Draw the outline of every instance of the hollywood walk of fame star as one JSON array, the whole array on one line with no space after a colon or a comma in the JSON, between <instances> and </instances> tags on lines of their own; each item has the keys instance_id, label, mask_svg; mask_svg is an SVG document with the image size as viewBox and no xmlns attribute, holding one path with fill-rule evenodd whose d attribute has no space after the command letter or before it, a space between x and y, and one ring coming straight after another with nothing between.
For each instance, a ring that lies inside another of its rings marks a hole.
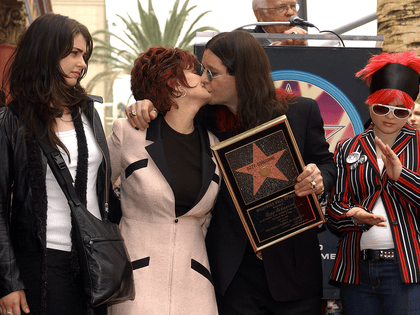
<instances>
[{"instance_id":1,"label":"hollywood walk of fame star","mask_svg":"<svg viewBox=\"0 0 420 315\"><path fill-rule=\"evenodd\" d=\"M265 155L255 143L253 143L253 162L247 165L236 170L238 172L249 174L253 175L254 197L258 190L263 184L266 178L271 178L281 180L288 181L287 177L278 169L275 165L286 150L282 150L268 156Z\"/></svg>"}]
</instances>

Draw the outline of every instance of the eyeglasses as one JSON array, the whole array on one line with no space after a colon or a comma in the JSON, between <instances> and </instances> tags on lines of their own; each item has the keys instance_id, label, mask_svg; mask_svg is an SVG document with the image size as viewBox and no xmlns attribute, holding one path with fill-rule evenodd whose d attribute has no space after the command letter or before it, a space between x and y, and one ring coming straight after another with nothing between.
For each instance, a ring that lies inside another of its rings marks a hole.
<instances>
[{"instance_id":1,"label":"eyeglasses","mask_svg":"<svg viewBox=\"0 0 420 315\"><path fill-rule=\"evenodd\" d=\"M204 67L200 62L196 70L197 74L201 76L205 71L207 76L207 77L210 82L212 82L213 79L226 75L226 74L213 75L211 71L207 69L206 71Z\"/></svg>"},{"instance_id":2,"label":"eyeglasses","mask_svg":"<svg viewBox=\"0 0 420 315\"><path fill-rule=\"evenodd\" d=\"M372 112L378 116L386 116L391 110L395 118L402 119L407 119L411 114L411 110L404 108L386 105L380 104L373 104L371 108L372 108Z\"/></svg>"},{"instance_id":3,"label":"eyeglasses","mask_svg":"<svg viewBox=\"0 0 420 315\"><path fill-rule=\"evenodd\" d=\"M283 13L287 12L289 8L294 12L298 12L299 10L299 6L296 2L296 4L286 5L288 4L281 4L278 6L274 8L259 8L262 9L269 10L269 9L273 10L277 10L278 12L283 14Z\"/></svg>"}]
</instances>

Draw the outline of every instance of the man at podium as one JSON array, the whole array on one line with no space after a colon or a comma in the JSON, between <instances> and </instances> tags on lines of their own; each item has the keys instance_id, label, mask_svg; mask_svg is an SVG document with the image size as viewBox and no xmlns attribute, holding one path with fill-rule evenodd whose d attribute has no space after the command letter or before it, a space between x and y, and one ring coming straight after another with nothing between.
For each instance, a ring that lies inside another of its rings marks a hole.
<instances>
[{"instance_id":1,"label":"man at podium","mask_svg":"<svg viewBox=\"0 0 420 315\"><path fill-rule=\"evenodd\" d=\"M253 0L253 8L254 14L258 22L289 22L291 16L296 16L299 9L299 6L295 0ZM254 29L243 29L251 33L272 33L295 34L307 34L307 31L299 27L295 27L286 25L275 25L261 26L257 25ZM307 41L303 39L294 39L272 40L265 38L258 38L258 40L262 46L273 45L284 45L307 46Z\"/></svg>"}]
</instances>

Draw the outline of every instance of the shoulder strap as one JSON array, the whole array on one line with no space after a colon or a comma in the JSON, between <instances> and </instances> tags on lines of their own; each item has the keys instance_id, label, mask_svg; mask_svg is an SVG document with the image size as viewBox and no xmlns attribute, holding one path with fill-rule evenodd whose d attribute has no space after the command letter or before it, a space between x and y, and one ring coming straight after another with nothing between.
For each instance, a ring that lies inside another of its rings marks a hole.
<instances>
[{"instance_id":1,"label":"shoulder strap","mask_svg":"<svg viewBox=\"0 0 420 315\"><path fill-rule=\"evenodd\" d=\"M47 137L40 138L40 134L37 134L35 137L47 158L48 163L53 173L56 178L58 183L62 189L69 203L72 203L78 207L81 203L76 193L75 189L73 185L73 179L69 170L60 152L52 146L50 142L47 139ZM43 130L42 128L38 130ZM42 124L41 122L38 123Z\"/></svg>"},{"instance_id":2,"label":"shoulder strap","mask_svg":"<svg viewBox=\"0 0 420 315\"><path fill-rule=\"evenodd\" d=\"M98 103L103 103L103 98L101 96L93 95L87 95L87 98L93 101L100 102Z\"/></svg>"}]
</instances>

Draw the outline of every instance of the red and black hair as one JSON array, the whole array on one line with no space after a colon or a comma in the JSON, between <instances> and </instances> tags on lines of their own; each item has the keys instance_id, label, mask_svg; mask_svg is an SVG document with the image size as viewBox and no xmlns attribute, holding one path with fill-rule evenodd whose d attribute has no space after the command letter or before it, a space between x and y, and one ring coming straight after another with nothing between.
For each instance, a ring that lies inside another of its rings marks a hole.
<instances>
[{"instance_id":1,"label":"red and black hair","mask_svg":"<svg viewBox=\"0 0 420 315\"><path fill-rule=\"evenodd\" d=\"M159 46L149 48L146 52L140 54L138 58L134 61L134 66L131 72L131 88L133 95L136 100L149 99L157 109L160 114L165 115L173 106L177 107L176 103L174 99L181 96L177 88L179 85L189 87L184 74L184 70L197 69L198 62L195 56L189 52L183 49Z\"/></svg>"},{"instance_id":2,"label":"red and black hair","mask_svg":"<svg viewBox=\"0 0 420 315\"><path fill-rule=\"evenodd\" d=\"M380 103L383 104L388 104L396 99L401 100L406 108L410 109L414 109L414 102L419 94L420 62L420 58L416 58L416 53L407 51L398 53L383 53L372 57L363 69L356 73L356 77L362 77L365 81L370 90L370 95L365 102L369 105Z\"/></svg>"}]
</instances>

